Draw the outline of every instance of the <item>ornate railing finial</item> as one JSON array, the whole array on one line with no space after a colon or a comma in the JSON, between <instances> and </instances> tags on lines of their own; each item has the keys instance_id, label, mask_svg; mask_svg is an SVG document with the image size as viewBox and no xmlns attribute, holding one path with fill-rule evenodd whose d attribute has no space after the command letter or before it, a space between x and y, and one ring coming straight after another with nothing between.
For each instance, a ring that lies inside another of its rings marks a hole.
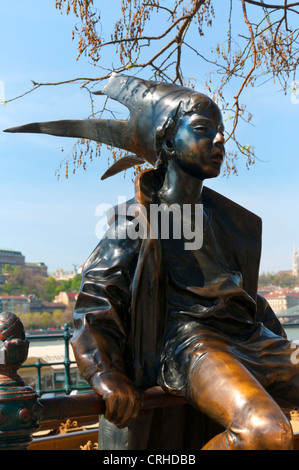
<instances>
[{"instance_id":1,"label":"ornate railing finial","mask_svg":"<svg viewBox=\"0 0 299 470\"><path fill-rule=\"evenodd\" d=\"M23 450L27 449L32 439L31 434L38 429L39 413L41 406L38 401L38 395L31 387L27 386L17 372L27 358L28 353L29 341L26 339L23 324L17 316L9 312L2 312L0 315L0 437L0 450L12 450L14 449Z\"/></svg>"}]
</instances>

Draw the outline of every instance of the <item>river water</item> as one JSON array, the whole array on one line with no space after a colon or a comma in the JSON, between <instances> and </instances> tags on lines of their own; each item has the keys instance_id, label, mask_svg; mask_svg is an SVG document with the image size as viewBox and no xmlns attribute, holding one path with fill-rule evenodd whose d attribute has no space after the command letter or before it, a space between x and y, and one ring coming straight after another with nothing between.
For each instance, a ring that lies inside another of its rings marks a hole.
<instances>
[{"instance_id":1,"label":"river water","mask_svg":"<svg viewBox=\"0 0 299 470\"><path fill-rule=\"evenodd\" d=\"M286 333L289 340L294 341L298 341L299 343L299 324L298 326L290 327L284 327Z\"/></svg>"}]
</instances>

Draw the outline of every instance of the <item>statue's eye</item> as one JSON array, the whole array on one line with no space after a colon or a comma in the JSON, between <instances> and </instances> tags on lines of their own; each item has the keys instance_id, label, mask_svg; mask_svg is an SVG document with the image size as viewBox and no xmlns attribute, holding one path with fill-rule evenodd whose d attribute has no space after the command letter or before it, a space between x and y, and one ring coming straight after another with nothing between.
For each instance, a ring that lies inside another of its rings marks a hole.
<instances>
[{"instance_id":1,"label":"statue's eye","mask_svg":"<svg viewBox=\"0 0 299 470\"><path fill-rule=\"evenodd\" d=\"M207 133L209 129L208 128L206 125L196 125L194 128L196 132L201 133Z\"/></svg>"}]
</instances>

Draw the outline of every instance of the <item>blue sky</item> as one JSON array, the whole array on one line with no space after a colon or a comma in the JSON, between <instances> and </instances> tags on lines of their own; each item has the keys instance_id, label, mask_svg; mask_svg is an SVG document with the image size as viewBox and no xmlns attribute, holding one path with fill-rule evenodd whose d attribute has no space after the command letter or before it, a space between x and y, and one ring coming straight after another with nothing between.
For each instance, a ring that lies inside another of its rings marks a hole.
<instances>
[{"instance_id":1,"label":"blue sky","mask_svg":"<svg viewBox=\"0 0 299 470\"><path fill-rule=\"evenodd\" d=\"M0 213L1 226L0 248L21 250L28 262L44 261L52 273L58 266L68 270L83 263L98 242L95 231L98 220L95 211L99 204L117 204L118 195L129 197L133 196L133 184L129 175L120 175L102 182L100 177L106 169L108 152L103 152L101 157L88 166L88 172L81 169L67 179L62 175L58 181L55 172L63 157L72 146L73 141L48 136L2 133L2 129L30 122L63 119L86 118L90 112L88 94L75 85L46 87L4 106L0 104L0 151L1 171L0 196L1 200ZM246 98L254 115L255 127L243 126L241 136L246 143L252 143L260 160L248 171L240 161L238 176L223 177L207 182L208 186L230 198L262 217L263 221L263 251L260 271L275 271L291 268L293 243L299 248L299 206L298 175L299 171L298 126L299 104L292 103L290 93L285 96L278 87L269 82L266 86L246 90ZM59 81L81 76L94 76L100 74L86 59L76 60L77 54L76 43L70 39L74 21L72 17L61 15L54 9L54 0L30 0L22 1L12 0L8 2L1 2L0 13L2 19L0 35L0 82L7 100L30 89L32 80L44 82ZM202 70L191 59L187 65L190 76L202 76ZM104 30L108 34L114 19L103 5L105 21ZM109 8L115 13L120 0L114 0L115 9Z\"/></svg>"}]
</instances>

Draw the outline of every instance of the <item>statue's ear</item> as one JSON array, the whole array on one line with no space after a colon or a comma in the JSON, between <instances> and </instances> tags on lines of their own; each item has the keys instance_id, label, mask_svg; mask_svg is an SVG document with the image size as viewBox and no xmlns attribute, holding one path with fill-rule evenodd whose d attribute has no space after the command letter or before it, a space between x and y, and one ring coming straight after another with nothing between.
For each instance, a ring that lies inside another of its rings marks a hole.
<instances>
[{"instance_id":1,"label":"statue's ear","mask_svg":"<svg viewBox=\"0 0 299 470\"><path fill-rule=\"evenodd\" d=\"M174 157L175 153L175 147L174 140L172 139L167 139L162 143L162 147L165 153L168 157Z\"/></svg>"},{"instance_id":2,"label":"statue's ear","mask_svg":"<svg viewBox=\"0 0 299 470\"><path fill-rule=\"evenodd\" d=\"M175 145L175 136L178 128L182 102L180 102L178 106L170 113L167 119L162 126L159 127L156 132L156 148L162 148L165 153L168 157L174 157L176 152Z\"/></svg>"}]
</instances>

